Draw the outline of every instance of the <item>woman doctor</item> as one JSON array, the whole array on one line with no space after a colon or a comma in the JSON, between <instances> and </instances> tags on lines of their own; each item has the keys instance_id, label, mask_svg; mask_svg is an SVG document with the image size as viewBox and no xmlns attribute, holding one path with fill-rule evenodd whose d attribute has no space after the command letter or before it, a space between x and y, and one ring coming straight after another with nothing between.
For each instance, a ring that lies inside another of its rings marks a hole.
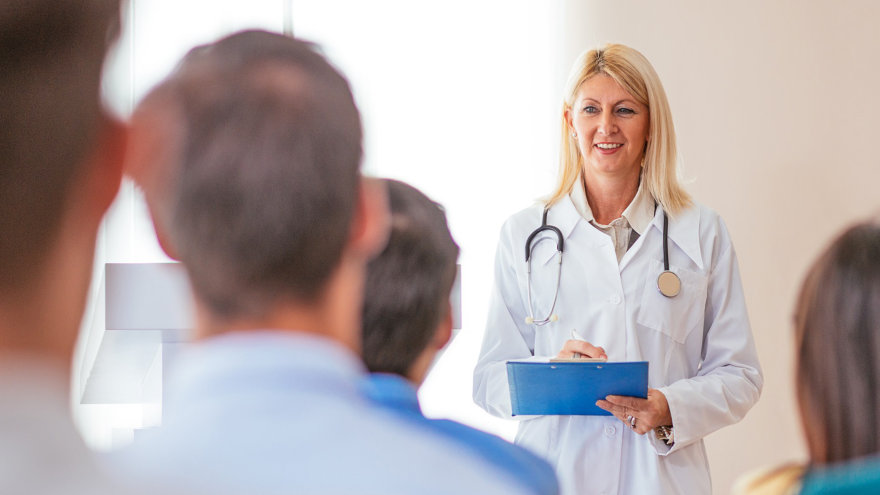
<instances>
[{"instance_id":1,"label":"woman doctor","mask_svg":"<svg viewBox=\"0 0 880 495\"><path fill-rule=\"evenodd\" d=\"M735 252L723 221L714 211L694 203L679 182L676 170L676 140L668 102L657 74L642 53L622 45L609 45L578 57L567 84L562 114L562 142L560 176L555 192L546 202L514 214L502 227L496 258L495 281L486 333L474 378L474 400L490 414L512 418L505 362L512 359L586 356L618 361L650 361L648 399L610 396L596 404L614 416L553 416L521 417L516 442L545 456L556 468L563 494L711 494L709 468L703 438L717 429L739 421L758 399L763 381L748 320ZM529 236L544 224L559 230L540 228L528 244Z\"/></svg>"}]
</instances>

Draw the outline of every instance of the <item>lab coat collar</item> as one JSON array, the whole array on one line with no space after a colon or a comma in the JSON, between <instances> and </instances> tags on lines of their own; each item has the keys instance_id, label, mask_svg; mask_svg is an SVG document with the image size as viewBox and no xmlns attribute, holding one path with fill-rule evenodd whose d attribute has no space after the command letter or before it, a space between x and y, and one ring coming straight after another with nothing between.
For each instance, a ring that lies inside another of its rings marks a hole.
<instances>
[{"instance_id":1,"label":"lab coat collar","mask_svg":"<svg viewBox=\"0 0 880 495\"><path fill-rule=\"evenodd\" d=\"M669 240L677 246L702 270L704 269L700 241L700 207L694 205L669 218ZM586 220L580 213L575 205L574 194L569 194L554 204L548 214L548 224L557 226L565 238L568 238L579 221ZM657 207L654 212L653 219L645 226L643 235L651 228L656 228L661 239L663 230L663 207Z\"/></svg>"},{"instance_id":2,"label":"lab coat collar","mask_svg":"<svg viewBox=\"0 0 880 495\"><path fill-rule=\"evenodd\" d=\"M566 239L570 236L578 222L584 220L573 203L569 194L555 203L549 210L547 220L548 225L556 226L561 232Z\"/></svg>"},{"instance_id":3,"label":"lab coat collar","mask_svg":"<svg viewBox=\"0 0 880 495\"><path fill-rule=\"evenodd\" d=\"M653 198L640 181L637 192L632 201L623 212L622 215L633 229L641 236L645 233L655 215L655 202ZM574 206L580 215L589 222L595 220L587 198L582 176L580 174L569 195Z\"/></svg>"},{"instance_id":4,"label":"lab coat collar","mask_svg":"<svg viewBox=\"0 0 880 495\"><path fill-rule=\"evenodd\" d=\"M669 225L668 234L669 240L677 246L703 271L704 265L701 252L700 237L700 209L697 205L693 205L673 216L669 215ZM656 228L661 239L663 231L663 208L659 206L649 227Z\"/></svg>"}]
</instances>

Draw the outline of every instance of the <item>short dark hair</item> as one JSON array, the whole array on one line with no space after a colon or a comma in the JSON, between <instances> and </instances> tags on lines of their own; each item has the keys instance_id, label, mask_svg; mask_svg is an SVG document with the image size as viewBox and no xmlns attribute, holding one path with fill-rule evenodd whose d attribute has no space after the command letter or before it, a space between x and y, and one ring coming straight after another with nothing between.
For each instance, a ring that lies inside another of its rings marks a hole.
<instances>
[{"instance_id":1,"label":"short dark hair","mask_svg":"<svg viewBox=\"0 0 880 495\"><path fill-rule=\"evenodd\" d=\"M842 233L813 264L802 286L795 311L796 349L796 390L811 461L819 464L832 463L880 452L880 310L880 223L870 222L853 226Z\"/></svg>"},{"instance_id":2,"label":"short dark hair","mask_svg":"<svg viewBox=\"0 0 880 495\"><path fill-rule=\"evenodd\" d=\"M20 286L42 261L53 242L72 183L95 144L101 121L100 86L104 57L119 28L119 0L4 0L0 6L0 147L0 288Z\"/></svg>"},{"instance_id":3,"label":"short dark hair","mask_svg":"<svg viewBox=\"0 0 880 495\"><path fill-rule=\"evenodd\" d=\"M195 49L185 56L174 73L146 98L141 106L166 112L180 123L179 149L173 151L173 163L166 165L164 204L155 208L173 249L188 270L195 294L217 318L260 316L273 303L284 298L310 302L320 296L347 243L359 190L362 133L359 115L347 80L309 43L283 35L261 31L244 31Z\"/></svg>"},{"instance_id":4,"label":"short dark hair","mask_svg":"<svg viewBox=\"0 0 880 495\"><path fill-rule=\"evenodd\" d=\"M459 249L448 228L445 214L441 207L416 189L402 182L386 179L392 215L390 237L382 253L368 264L363 315L362 355L369 371L393 373L405 376L418 357L426 348L449 309L449 297L457 271L456 266Z\"/></svg>"}]
</instances>

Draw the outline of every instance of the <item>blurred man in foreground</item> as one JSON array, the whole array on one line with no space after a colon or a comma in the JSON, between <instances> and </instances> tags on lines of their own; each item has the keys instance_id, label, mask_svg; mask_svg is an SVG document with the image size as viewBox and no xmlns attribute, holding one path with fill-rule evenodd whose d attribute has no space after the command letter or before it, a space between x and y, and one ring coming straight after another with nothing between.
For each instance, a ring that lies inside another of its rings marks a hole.
<instances>
[{"instance_id":1,"label":"blurred man in foreground","mask_svg":"<svg viewBox=\"0 0 880 495\"><path fill-rule=\"evenodd\" d=\"M104 480L70 420L69 378L70 362L91 279L97 230L104 213L114 199L121 179L125 136L123 128L105 116L100 105L100 83L104 58L110 43L116 38L119 22L119 0L4 0L0 5L0 223L0 494L86 494L125 493Z\"/></svg>"},{"instance_id":2,"label":"blurred man in foreground","mask_svg":"<svg viewBox=\"0 0 880 495\"><path fill-rule=\"evenodd\" d=\"M191 281L196 309L197 342L180 357L163 415L163 426L128 452L129 467L150 479L163 479L189 487L224 488L243 493L378 494L521 493L509 476L454 443L402 422L378 409L362 396L359 387L365 373L360 358L360 313L366 262L385 245L388 217L385 190L374 181L362 180L359 169L362 153L360 120L347 81L309 44L277 34L249 30L190 51L173 74L146 97L134 115L130 172L143 188L164 251L184 264Z\"/></svg>"}]
</instances>

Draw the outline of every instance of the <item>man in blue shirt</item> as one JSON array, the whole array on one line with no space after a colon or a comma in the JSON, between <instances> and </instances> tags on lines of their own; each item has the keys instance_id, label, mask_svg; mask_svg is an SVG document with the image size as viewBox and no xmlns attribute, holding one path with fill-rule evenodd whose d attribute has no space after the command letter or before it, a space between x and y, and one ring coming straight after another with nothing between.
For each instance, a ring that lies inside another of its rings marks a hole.
<instances>
[{"instance_id":1,"label":"man in blue shirt","mask_svg":"<svg viewBox=\"0 0 880 495\"><path fill-rule=\"evenodd\" d=\"M262 31L245 31L191 51L168 79L146 96L134 114L128 170L143 188L162 248L185 265L193 291L197 341L178 357L165 397L162 427L138 440L123 460L128 469L146 479L167 481L188 488L251 494L499 494L524 493L510 475L453 442L428 433L381 410L364 398L358 387L366 372L360 359L360 313L366 262L381 249L387 238L388 215L384 186L360 177L362 134L359 116L347 81L309 43Z\"/></svg>"},{"instance_id":2,"label":"man in blue shirt","mask_svg":"<svg viewBox=\"0 0 880 495\"><path fill-rule=\"evenodd\" d=\"M532 493L546 495L558 493L558 484L551 465L535 455L498 437L449 420L430 420L422 414L417 397L417 388L421 385L436 354L450 340L452 327L450 296L456 273L456 262L459 250L449 231L443 209L413 187L397 181L387 180L392 220L389 240L381 254L369 263L363 314L363 354L366 365L372 373L363 386L368 396L402 418L426 430L457 441L493 465L506 471Z\"/></svg>"}]
</instances>

